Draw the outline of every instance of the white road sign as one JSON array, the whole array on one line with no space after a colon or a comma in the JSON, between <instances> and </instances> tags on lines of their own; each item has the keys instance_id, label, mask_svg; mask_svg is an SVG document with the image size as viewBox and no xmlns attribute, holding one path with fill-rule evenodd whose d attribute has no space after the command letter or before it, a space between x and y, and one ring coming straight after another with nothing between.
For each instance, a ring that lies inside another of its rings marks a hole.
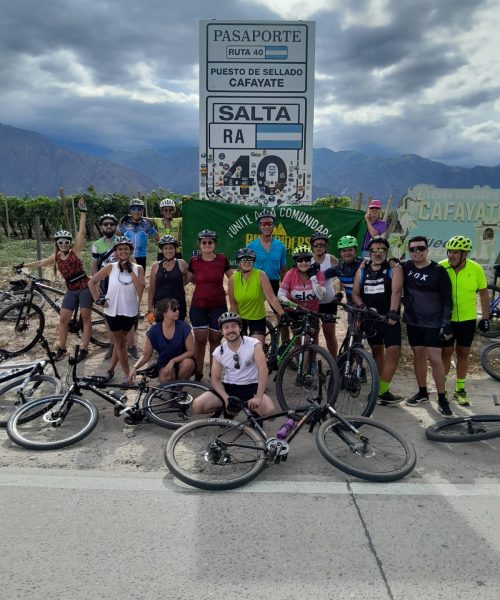
<instances>
[{"instance_id":1,"label":"white road sign","mask_svg":"<svg viewBox=\"0 0 500 600\"><path fill-rule=\"evenodd\" d=\"M306 22L237 22L201 21L200 26L200 197L239 203L262 204L268 206L296 203L310 203L312 186L312 151L314 64L314 24Z\"/></svg>"}]
</instances>

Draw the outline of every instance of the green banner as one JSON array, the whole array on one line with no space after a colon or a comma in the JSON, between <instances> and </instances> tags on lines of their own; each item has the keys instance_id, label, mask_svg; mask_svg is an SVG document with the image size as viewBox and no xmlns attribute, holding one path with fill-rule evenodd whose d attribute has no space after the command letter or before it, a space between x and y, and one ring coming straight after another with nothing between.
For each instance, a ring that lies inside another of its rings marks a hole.
<instances>
[{"instance_id":1,"label":"green banner","mask_svg":"<svg viewBox=\"0 0 500 600\"><path fill-rule=\"evenodd\" d=\"M234 268L235 265L234 256L238 249L244 247L260 234L255 220L262 207L245 205L232 205L204 200L192 200L183 204L183 256L188 262L194 251L198 250L197 235L200 230L206 229L213 230L218 234L217 252L223 252ZM309 237L316 231L330 236L329 249L332 254L338 254L336 250L337 240L342 236L348 234L356 237L361 247L366 230L364 212L355 209L302 206L278 206L271 210L277 216L273 234L286 245L288 265L292 266L291 251L297 246L304 243L309 244Z\"/></svg>"}]
</instances>

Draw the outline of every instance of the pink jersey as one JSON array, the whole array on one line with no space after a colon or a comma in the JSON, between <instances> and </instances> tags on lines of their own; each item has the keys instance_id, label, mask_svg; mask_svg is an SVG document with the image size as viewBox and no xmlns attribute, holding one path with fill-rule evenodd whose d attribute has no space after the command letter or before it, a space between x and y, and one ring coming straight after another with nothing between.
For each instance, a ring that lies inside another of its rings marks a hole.
<instances>
[{"instance_id":1,"label":"pink jersey","mask_svg":"<svg viewBox=\"0 0 500 600\"><path fill-rule=\"evenodd\" d=\"M285 291L287 298L302 307L314 311L318 311L319 307L319 300L314 292L312 282L308 279L304 281L300 277L297 267L292 267L286 274L280 285L280 289ZM320 270L317 274L317 281L319 285L325 287L325 279L323 274Z\"/></svg>"}]
</instances>

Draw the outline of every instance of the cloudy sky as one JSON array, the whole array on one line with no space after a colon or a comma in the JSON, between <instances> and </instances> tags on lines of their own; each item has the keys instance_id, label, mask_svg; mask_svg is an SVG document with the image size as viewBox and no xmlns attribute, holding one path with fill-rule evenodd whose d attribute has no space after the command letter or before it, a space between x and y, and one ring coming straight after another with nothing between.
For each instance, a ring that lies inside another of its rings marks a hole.
<instances>
[{"instance_id":1,"label":"cloudy sky","mask_svg":"<svg viewBox=\"0 0 500 600\"><path fill-rule=\"evenodd\" d=\"M500 164L500 3L496 0L337 0L234 0L223 2L219 0L50 0L42 4L37 0L0 0L0 123L36 131L52 138L126 150L198 144L198 23L199 19L242 20L307 20L316 21L315 146L387 156L414 153L450 164L467 166Z\"/></svg>"}]
</instances>

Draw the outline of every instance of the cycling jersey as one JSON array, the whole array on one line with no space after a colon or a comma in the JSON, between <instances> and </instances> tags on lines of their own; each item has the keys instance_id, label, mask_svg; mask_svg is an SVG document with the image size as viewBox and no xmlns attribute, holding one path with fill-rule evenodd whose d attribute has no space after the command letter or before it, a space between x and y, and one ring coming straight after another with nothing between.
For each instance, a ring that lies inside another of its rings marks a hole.
<instances>
[{"instance_id":1,"label":"cycling jersey","mask_svg":"<svg viewBox=\"0 0 500 600\"><path fill-rule=\"evenodd\" d=\"M319 301L324 294L325 290L325 279L323 274L320 270L317 274L317 283L315 284L309 279L303 280L300 276L297 267L292 267L286 274L280 286L278 293L279 301L290 300L296 303L300 306L309 310L315 311L319 311Z\"/></svg>"},{"instance_id":2,"label":"cycling jersey","mask_svg":"<svg viewBox=\"0 0 500 600\"><path fill-rule=\"evenodd\" d=\"M275 238L272 239L269 252L263 247L260 238L256 238L246 246L256 252L256 260L253 267L263 270L270 280L280 280L280 271L282 267L286 267L286 249L283 243L279 240Z\"/></svg>"},{"instance_id":3,"label":"cycling jersey","mask_svg":"<svg viewBox=\"0 0 500 600\"><path fill-rule=\"evenodd\" d=\"M438 263L445 268L451 281L453 304L453 308L451 320L456 322L476 320L477 316L476 303L476 295L478 291L487 287L487 283L484 271L481 265L467 258L464 267L457 272L450 266L448 259L446 259Z\"/></svg>"},{"instance_id":4,"label":"cycling jersey","mask_svg":"<svg viewBox=\"0 0 500 600\"><path fill-rule=\"evenodd\" d=\"M147 257L147 244L149 237L153 237L157 232L154 226L152 225L146 220L142 218L137 222L132 221L130 218L117 227L117 231L132 242L134 246L133 257Z\"/></svg>"},{"instance_id":5,"label":"cycling jersey","mask_svg":"<svg viewBox=\"0 0 500 600\"><path fill-rule=\"evenodd\" d=\"M232 276L233 282L233 288L234 298L238 306L238 312L241 318L254 321L262 319L266 317L265 304L265 295L260 280L260 275L262 271L258 269L252 269L247 280L240 271L236 271Z\"/></svg>"},{"instance_id":6,"label":"cycling jersey","mask_svg":"<svg viewBox=\"0 0 500 600\"><path fill-rule=\"evenodd\" d=\"M105 264L107 259L113 254L114 248L114 241L119 237L115 235L110 238L104 236L95 241L92 246L91 251L93 259L97 260L97 268L99 271L104 264Z\"/></svg>"},{"instance_id":7,"label":"cycling jersey","mask_svg":"<svg viewBox=\"0 0 500 600\"><path fill-rule=\"evenodd\" d=\"M363 259L357 257L353 263L347 263L340 261L337 267L338 275L337 275L340 282L343 286L345 291L348 302L352 302L352 292L355 274L359 267Z\"/></svg>"},{"instance_id":8,"label":"cycling jersey","mask_svg":"<svg viewBox=\"0 0 500 600\"><path fill-rule=\"evenodd\" d=\"M226 294L223 286L224 274L231 268L227 259L223 254L217 254L215 259L206 261L198 256L192 257L189 264L189 271L193 273L195 278L195 289L192 298L192 306L197 308L212 309L220 307L226 307Z\"/></svg>"},{"instance_id":9,"label":"cycling jersey","mask_svg":"<svg viewBox=\"0 0 500 600\"><path fill-rule=\"evenodd\" d=\"M171 219L171 227L166 227L162 217L151 219L158 233L160 238L166 235L170 235L176 238L179 243L179 247L177 249L177 253L182 253L182 217L178 217Z\"/></svg>"},{"instance_id":10,"label":"cycling jersey","mask_svg":"<svg viewBox=\"0 0 500 600\"><path fill-rule=\"evenodd\" d=\"M360 295L366 305L370 308L375 308L379 314L385 314L390 311L392 288L392 269L387 261L384 261L379 270L373 270L369 264L360 270Z\"/></svg>"}]
</instances>

